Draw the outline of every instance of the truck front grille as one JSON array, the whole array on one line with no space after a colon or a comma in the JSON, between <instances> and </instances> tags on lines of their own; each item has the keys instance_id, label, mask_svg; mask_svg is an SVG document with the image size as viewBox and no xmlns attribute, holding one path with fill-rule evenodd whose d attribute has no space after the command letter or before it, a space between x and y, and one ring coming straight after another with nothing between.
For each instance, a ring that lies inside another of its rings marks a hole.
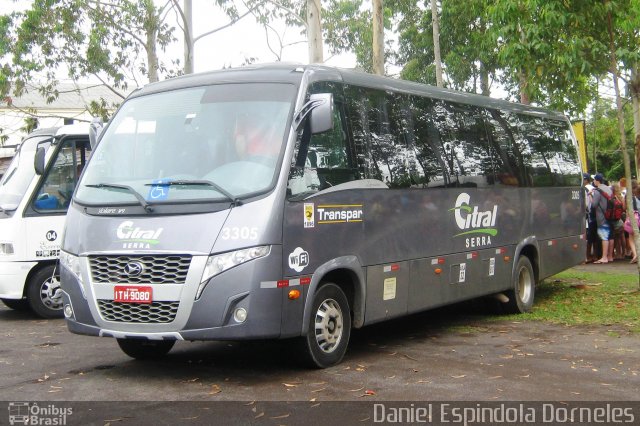
<instances>
[{"instance_id":1,"label":"truck front grille","mask_svg":"<svg viewBox=\"0 0 640 426\"><path fill-rule=\"evenodd\" d=\"M192 257L188 255L153 255L127 256L110 255L106 256L89 256L91 275L94 283L142 284L182 284L186 283L186 278ZM142 271L137 274L132 274L129 266L134 265Z\"/></svg>"},{"instance_id":2,"label":"truck front grille","mask_svg":"<svg viewBox=\"0 0 640 426\"><path fill-rule=\"evenodd\" d=\"M154 302L150 304L128 303L115 302L111 300L97 300L100 313L104 320L108 321L132 323L167 323L172 322L175 318L178 310L179 302Z\"/></svg>"}]
</instances>

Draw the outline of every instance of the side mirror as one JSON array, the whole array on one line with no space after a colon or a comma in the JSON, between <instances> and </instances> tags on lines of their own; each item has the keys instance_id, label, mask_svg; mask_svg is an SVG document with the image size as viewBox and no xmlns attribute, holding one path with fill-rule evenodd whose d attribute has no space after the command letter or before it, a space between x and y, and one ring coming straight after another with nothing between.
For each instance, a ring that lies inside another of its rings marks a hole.
<instances>
[{"instance_id":1,"label":"side mirror","mask_svg":"<svg viewBox=\"0 0 640 426\"><path fill-rule=\"evenodd\" d=\"M313 103L313 108L311 112L310 123L310 129L312 134L319 134L333 129L333 97L331 93L324 93L320 94L312 94L310 97L310 103Z\"/></svg>"},{"instance_id":2,"label":"side mirror","mask_svg":"<svg viewBox=\"0 0 640 426\"><path fill-rule=\"evenodd\" d=\"M37 175L41 175L44 174L45 170L45 157L46 151L44 147L38 147L36 151L35 157L34 160L34 168Z\"/></svg>"},{"instance_id":3,"label":"side mirror","mask_svg":"<svg viewBox=\"0 0 640 426\"><path fill-rule=\"evenodd\" d=\"M98 117L94 117L91 122L89 128L89 138L90 142L91 150L94 150L98 142L98 140L103 129L103 124L102 120Z\"/></svg>"}]
</instances>

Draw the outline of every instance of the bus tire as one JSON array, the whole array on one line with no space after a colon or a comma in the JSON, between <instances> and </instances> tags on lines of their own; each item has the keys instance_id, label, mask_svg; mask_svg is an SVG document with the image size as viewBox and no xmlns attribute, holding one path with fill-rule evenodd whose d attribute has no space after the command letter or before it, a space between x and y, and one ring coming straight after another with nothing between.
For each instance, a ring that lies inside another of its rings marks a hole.
<instances>
[{"instance_id":1,"label":"bus tire","mask_svg":"<svg viewBox=\"0 0 640 426\"><path fill-rule=\"evenodd\" d=\"M30 309L29 303L28 303L27 299L22 298L24 299L1 299L4 304L9 308L13 310L20 311L25 311Z\"/></svg>"},{"instance_id":2,"label":"bus tire","mask_svg":"<svg viewBox=\"0 0 640 426\"><path fill-rule=\"evenodd\" d=\"M530 312L533 305L535 293L535 276L531 262L526 256L521 256L518 260L512 279L513 288L507 292L507 296L510 300L504 304L505 311L510 314L516 314Z\"/></svg>"},{"instance_id":3,"label":"bus tire","mask_svg":"<svg viewBox=\"0 0 640 426\"><path fill-rule=\"evenodd\" d=\"M306 335L301 339L303 356L308 365L318 368L326 368L338 364L346 353L351 329L351 320L350 307L346 296L340 287L332 283L326 283L320 287L314 296L312 304L311 315Z\"/></svg>"},{"instance_id":4,"label":"bus tire","mask_svg":"<svg viewBox=\"0 0 640 426\"><path fill-rule=\"evenodd\" d=\"M133 339L116 339L121 350L127 355L135 359L142 360L155 359L163 357L171 350L175 343L175 340L155 340Z\"/></svg>"},{"instance_id":5,"label":"bus tire","mask_svg":"<svg viewBox=\"0 0 640 426\"><path fill-rule=\"evenodd\" d=\"M63 318L63 309L62 291L60 287L60 277L55 265L48 265L36 272L30 279L28 285L27 296L28 302L32 310L40 317L49 319L54 318Z\"/></svg>"}]
</instances>

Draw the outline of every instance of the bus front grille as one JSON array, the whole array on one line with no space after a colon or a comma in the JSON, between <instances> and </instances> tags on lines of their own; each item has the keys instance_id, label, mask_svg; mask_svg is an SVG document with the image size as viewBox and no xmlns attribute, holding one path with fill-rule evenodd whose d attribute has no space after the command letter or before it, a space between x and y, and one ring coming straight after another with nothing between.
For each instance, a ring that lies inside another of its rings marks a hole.
<instances>
[{"instance_id":1,"label":"bus front grille","mask_svg":"<svg viewBox=\"0 0 640 426\"><path fill-rule=\"evenodd\" d=\"M175 318L178 310L179 302L154 302L150 304L130 303L125 303L115 302L111 300L97 300L100 313L104 320L116 322L137 323L167 323L172 322Z\"/></svg>"},{"instance_id":2,"label":"bus front grille","mask_svg":"<svg viewBox=\"0 0 640 426\"><path fill-rule=\"evenodd\" d=\"M106 256L89 256L91 275L94 283L142 284L185 284L191 260L191 255L150 255L128 256L110 255Z\"/></svg>"}]
</instances>

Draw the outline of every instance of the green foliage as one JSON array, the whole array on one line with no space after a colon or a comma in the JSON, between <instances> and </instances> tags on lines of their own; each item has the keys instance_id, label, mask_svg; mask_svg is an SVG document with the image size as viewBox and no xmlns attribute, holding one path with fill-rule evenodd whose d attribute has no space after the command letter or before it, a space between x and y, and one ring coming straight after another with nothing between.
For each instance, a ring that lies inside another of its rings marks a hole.
<instances>
[{"instance_id":1,"label":"green foliage","mask_svg":"<svg viewBox=\"0 0 640 426\"><path fill-rule=\"evenodd\" d=\"M618 180L624 176L623 160L620 142L620 134L618 130L617 116L617 112L610 99L604 98L600 98L594 103L590 119L587 122L587 152L589 171L594 173L597 171L601 173L610 180ZM632 110L632 105L627 103L624 112L626 117L625 123L633 123ZM633 131L632 127L628 126L626 138L633 140ZM628 146L629 156L634 159L634 146ZM595 159L594 156L594 143L595 145Z\"/></svg>"},{"instance_id":2,"label":"green foliage","mask_svg":"<svg viewBox=\"0 0 640 426\"><path fill-rule=\"evenodd\" d=\"M157 62L156 50L167 48L169 43L175 41L174 28L163 21L164 8L157 8L152 0L122 0L118 2L101 2L93 0L34 0L30 8L24 12L2 17L0 21L4 36L0 40L0 51L9 54L11 61L3 67L3 74L0 80L0 89L4 95L10 91L15 95L20 95L31 82L41 82L39 90L54 99L57 76L65 74L75 81L94 74L114 89L126 94L132 81L137 85L136 75L142 70L150 71L148 78L153 79L151 72L161 72L167 69L165 64Z\"/></svg>"},{"instance_id":3,"label":"green foliage","mask_svg":"<svg viewBox=\"0 0 640 426\"><path fill-rule=\"evenodd\" d=\"M532 312L525 316L511 316L500 318L508 320L540 320L569 325L622 325L630 331L640 332L640 293L638 289L638 275L592 273L569 270L552 277L537 287L536 294L536 301Z\"/></svg>"},{"instance_id":4,"label":"green foliage","mask_svg":"<svg viewBox=\"0 0 640 426\"><path fill-rule=\"evenodd\" d=\"M517 85L532 101L567 112L582 112L595 94L593 75L600 75L608 69L608 53L605 22L605 11L601 1L568 1L560 2L553 0L497 0L488 8L498 43L500 66L512 83Z\"/></svg>"},{"instance_id":5,"label":"green foliage","mask_svg":"<svg viewBox=\"0 0 640 426\"><path fill-rule=\"evenodd\" d=\"M471 0L462 2L458 0L442 0L440 19L440 44L442 59L446 73L448 87L469 92L489 94L490 81L498 80L496 65L497 63L494 35L490 30L491 26L488 20L486 0ZM421 8L418 2L410 6L405 4L401 12L403 19L399 20L398 29L400 34L399 45L399 63L405 64L401 76L407 79L434 84L432 65L434 61L432 17L428 1Z\"/></svg>"},{"instance_id":6,"label":"green foliage","mask_svg":"<svg viewBox=\"0 0 640 426\"><path fill-rule=\"evenodd\" d=\"M371 10L362 8L362 1L340 0L330 0L323 10L322 20L324 37L333 54L345 52L355 52L357 65L368 72L372 72L372 47L373 39Z\"/></svg>"}]
</instances>

